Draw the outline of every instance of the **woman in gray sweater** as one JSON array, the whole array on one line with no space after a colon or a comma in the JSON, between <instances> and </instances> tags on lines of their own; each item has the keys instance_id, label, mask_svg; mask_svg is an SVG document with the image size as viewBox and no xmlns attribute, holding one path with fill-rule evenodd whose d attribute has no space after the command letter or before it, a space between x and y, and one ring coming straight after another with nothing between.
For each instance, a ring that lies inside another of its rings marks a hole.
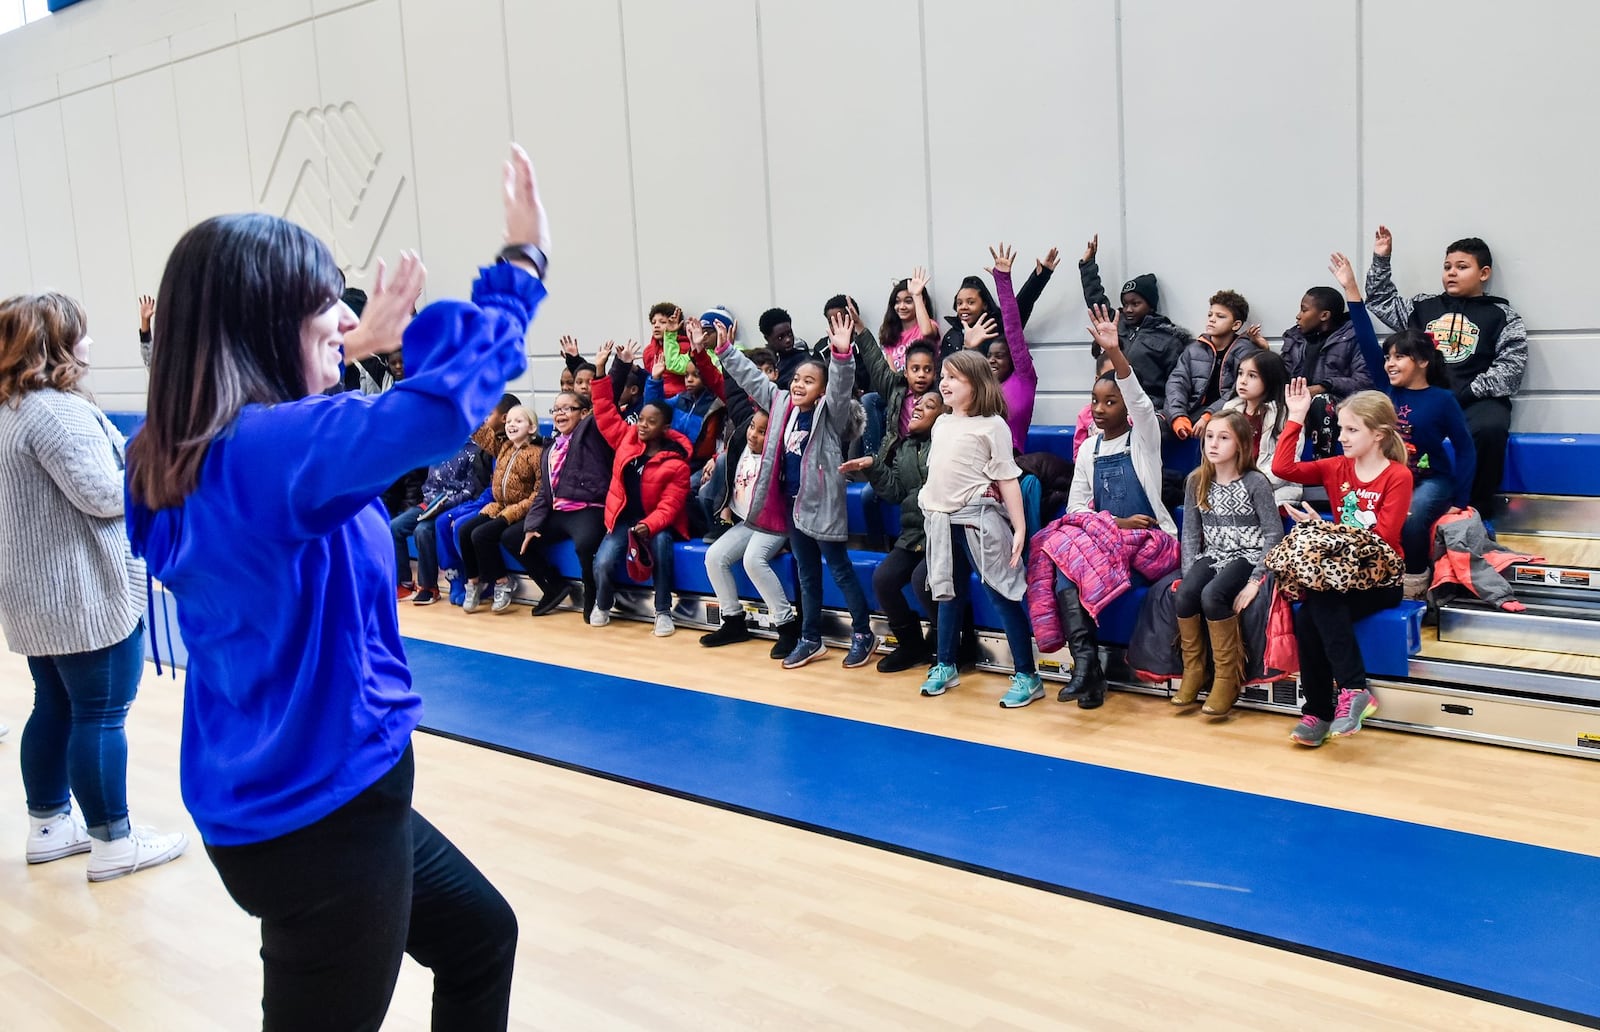
<instances>
[{"instance_id":1,"label":"woman in gray sweater","mask_svg":"<svg viewBox=\"0 0 1600 1032\"><path fill-rule=\"evenodd\" d=\"M0 568L29 571L29 576L0 578L0 626L12 651L25 655L35 684L35 704L21 739L21 768L30 816L27 861L40 863L89 852L88 880L102 882L170 861L183 853L188 839L181 833L166 835L129 825L125 783L127 751L124 723L143 670L142 624L147 585L144 562L132 558L124 529L123 439L83 390L89 344L84 313L75 300L57 293L17 296L0 303L0 527ZM83 818L72 813L69 790L83 809Z\"/></svg>"}]
</instances>

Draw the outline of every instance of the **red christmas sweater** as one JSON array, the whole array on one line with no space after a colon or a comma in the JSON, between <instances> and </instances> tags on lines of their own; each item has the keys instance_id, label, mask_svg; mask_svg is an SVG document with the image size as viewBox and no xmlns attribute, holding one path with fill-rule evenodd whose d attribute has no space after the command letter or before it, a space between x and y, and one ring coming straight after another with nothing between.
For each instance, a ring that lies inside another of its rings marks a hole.
<instances>
[{"instance_id":1,"label":"red christmas sweater","mask_svg":"<svg viewBox=\"0 0 1600 1032\"><path fill-rule=\"evenodd\" d=\"M1393 547L1397 554L1402 554L1401 529L1408 514L1412 496L1413 478L1406 465L1390 461L1374 479L1363 482L1356 476L1353 461L1343 455L1309 462L1299 461L1302 425L1291 420L1284 426L1272 462L1272 473L1281 479L1305 485L1322 485L1327 491L1337 522L1373 531Z\"/></svg>"}]
</instances>

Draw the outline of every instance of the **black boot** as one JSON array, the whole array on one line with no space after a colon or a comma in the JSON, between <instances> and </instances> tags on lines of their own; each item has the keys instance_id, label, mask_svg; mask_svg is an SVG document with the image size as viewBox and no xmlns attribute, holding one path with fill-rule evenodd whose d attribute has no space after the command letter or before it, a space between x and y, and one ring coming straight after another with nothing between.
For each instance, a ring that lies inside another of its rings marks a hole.
<instances>
[{"instance_id":1,"label":"black boot","mask_svg":"<svg viewBox=\"0 0 1600 1032\"><path fill-rule=\"evenodd\" d=\"M563 580L539 585L541 592L541 600L532 608L532 616L539 617L549 615L573 595L573 589L571 583Z\"/></svg>"},{"instance_id":2,"label":"black boot","mask_svg":"<svg viewBox=\"0 0 1600 1032\"><path fill-rule=\"evenodd\" d=\"M1073 669L1069 680L1058 693L1058 702L1077 700L1081 708L1095 708L1103 702L1105 683L1099 659L1095 624L1080 605L1076 592L1057 592L1058 611L1067 636L1068 644L1073 661Z\"/></svg>"},{"instance_id":3,"label":"black boot","mask_svg":"<svg viewBox=\"0 0 1600 1032\"><path fill-rule=\"evenodd\" d=\"M785 659L795 648L799 643L801 632L801 619L796 615L788 621L776 626L778 637L770 653L770 658L777 660Z\"/></svg>"},{"instance_id":4,"label":"black boot","mask_svg":"<svg viewBox=\"0 0 1600 1032\"><path fill-rule=\"evenodd\" d=\"M699 640L701 645L707 647L716 647L750 640L751 634L747 625L746 614L742 610L722 617L720 626L717 630L701 636Z\"/></svg>"},{"instance_id":5,"label":"black boot","mask_svg":"<svg viewBox=\"0 0 1600 1032\"><path fill-rule=\"evenodd\" d=\"M912 621L903 625L892 625L891 630L896 640L896 647L890 654L879 660L876 667L879 672L895 673L926 665L931 657L929 646L919 621Z\"/></svg>"}]
</instances>

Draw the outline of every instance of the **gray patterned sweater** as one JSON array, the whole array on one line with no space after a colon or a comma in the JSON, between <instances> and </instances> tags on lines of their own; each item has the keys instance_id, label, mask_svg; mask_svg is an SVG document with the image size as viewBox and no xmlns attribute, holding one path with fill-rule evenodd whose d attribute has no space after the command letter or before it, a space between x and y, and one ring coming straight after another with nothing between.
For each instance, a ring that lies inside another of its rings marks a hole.
<instances>
[{"instance_id":1,"label":"gray patterned sweater","mask_svg":"<svg viewBox=\"0 0 1600 1032\"><path fill-rule=\"evenodd\" d=\"M0 566L11 574L0 579L0 623L11 651L31 656L65 655L102 649L122 641L137 628L146 607L147 580L143 562L132 557L124 526L124 439L97 407L83 397L53 390L36 390L0 406Z\"/></svg>"},{"instance_id":2,"label":"gray patterned sweater","mask_svg":"<svg viewBox=\"0 0 1600 1032\"><path fill-rule=\"evenodd\" d=\"M1254 563L1253 579L1265 574L1264 556L1283 536L1283 528L1272 486L1262 471L1253 470L1229 484L1211 483L1208 493L1208 508L1202 511L1197 504L1196 477L1192 473L1187 482L1181 541L1182 551L1181 569L1186 575L1198 558L1209 557L1216 568L1242 557Z\"/></svg>"}]
</instances>

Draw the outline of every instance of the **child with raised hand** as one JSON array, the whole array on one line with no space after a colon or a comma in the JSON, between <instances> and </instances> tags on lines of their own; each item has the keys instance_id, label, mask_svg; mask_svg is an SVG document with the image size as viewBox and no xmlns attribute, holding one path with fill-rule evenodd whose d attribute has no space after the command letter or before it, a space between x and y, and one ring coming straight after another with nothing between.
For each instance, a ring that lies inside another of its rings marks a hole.
<instances>
[{"instance_id":1,"label":"child with raised hand","mask_svg":"<svg viewBox=\"0 0 1600 1032\"><path fill-rule=\"evenodd\" d=\"M900 532L893 546L873 572L874 591L895 639L896 648L876 664L879 672L892 673L908 670L934 658L918 617L904 596L904 588L913 586L930 615L937 614L926 586L924 517L918 502L919 492L928 479L932 429L936 420L948 411L939 392L930 389L917 398L909 422L901 435L887 439L878 456L865 456L843 464L842 472L865 470L879 500L900 506ZM919 344L925 350L931 365L932 348ZM909 357L914 361L921 354L914 351Z\"/></svg>"},{"instance_id":2,"label":"child with raised hand","mask_svg":"<svg viewBox=\"0 0 1600 1032\"><path fill-rule=\"evenodd\" d=\"M1395 410L1388 397L1377 391L1360 391L1338 407L1339 439L1344 454L1305 462L1299 460L1302 423L1314 401L1306 380L1294 379L1287 392L1288 420L1273 458L1273 473L1290 481L1325 487L1338 523L1374 533L1399 555L1402 551L1401 531L1411 504L1412 478L1406 466L1407 451L1398 431ZM1403 596L1399 584L1344 592L1303 589L1295 623L1301 665L1300 680L1305 700L1302 719L1290 736L1297 745L1319 747L1328 737L1354 734L1379 705L1367 682L1363 658L1353 628L1355 621L1398 604ZM1289 510L1296 521L1309 522L1320 518L1314 511Z\"/></svg>"},{"instance_id":3,"label":"child with raised hand","mask_svg":"<svg viewBox=\"0 0 1600 1032\"><path fill-rule=\"evenodd\" d=\"M1021 708L1044 696L1041 680L1037 674L1027 613L1022 601L1027 587L1021 560L1028 535L1019 480L1021 472L1014 459L1002 388L985 358L968 350L945 358L939 392L950 412L936 419L932 428L927 479L917 497L924 521L928 586L939 608L936 662L919 690L923 696L938 696L960 683L956 659L974 571L1001 619L1016 671L999 705L1006 708Z\"/></svg>"},{"instance_id":4,"label":"child with raised hand","mask_svg":"<svg viewBox=\"0 0 1600 1032\"><path fill-rule=\"evenodd\" d=\"M659 302L649 310L649 320L652 332L644 350L642 365L645 370L653 369L658 359L664 363L664 389L666 398L673 398L684 389L684 375L692 365L685 316L680 306L671 302Z\"/></svg>"},{"instance_id":5,"label":"child with raised hand","mask_svg":"<svg viewBox=\"0 0 1600 1032\"><path fill-rule=\"evenodd\" d=\"M1024 335L1023 321L1016 296L1013 291L1010 273L1015 257L1015 250L1002 242L990 248L993 265L992 270L1004 331L1004 336L988 343L986 355L1005 402L1004 416L1009 428L1014 450L1021 453L1024 449L1034 410L1039 378Z\"/></svg>"},{"instance_id":6,"label":"child with raised hand","mask_svg":"<svg viewBox=\"0 0 1600 1032\"><path fill-rule=\"evenodd\" d=\"M1249 302L1234 290L1222 290L1210 297L1204 332L1184 349L1165 388L1165 416L1174 436L1181 440L1202 436L1204 423L1234 395L1239 363L1246 357L1264 348L1266 344L1258 342L1260 326L1246 326L1249 314Z\"/></svg>"},{"instance_id":7,"label":"child with raised hand","mask_svg":"<svg viewBox=\"0 0 1600 1032\"><path fill-rule=\"evenodd\" d=\"M927 289L929 279L925 269L919 265L908 278L899 281L892 287L877 339L882 354L891 371L898 373L905 369L908 348L919 341L930 340L937 343L939 333L937 323L932 314L932 301ZM884 393L881 388L874 386L875 390Z\"/></svg>"},{"instance_id":8,"label":"child with raised hand","mask_svg":"<svg viewBox=\"0 0 1600 1032\"><path fill-rule=\"evenodd\" d=\"M1238 698L1246 664L1239 615L1254 601L1266 572L1264 555L1283 538L1283 526L1269 481L1257 468L1251 445L1254 434L1248 418L1237 410L1228 410L1209 420L1203 432L1200 466L1187 477L1180 580L1175 586L1175 606L1184 671L1179 690L1170 700L1174 705L1193 705L1206 681L1208 639L1215 675L1203 712L1216 716L1228 713Z\"/></svg>"},{"instance_id":9,"label":"child with raised hand","mask_svg":"<svg viewBox=\"0 0 1600 1032\"><path fill-rule=\"evenodd\" d=\"M1330 267L1344 291L1356 335L1368 367L1384 369L1386 383L1380 388L1395 404L1398 431L1405 444L1414 486L1410 508L1401 535L1406 570L1403 585L1406 598L1423 599L1429 590L1433 525L1454 507L1464 508L1471 504L1478 457L1474 439L1455 393L1449 387L1445 362L1431 335L1410 327L1389 337L1381 347L1362 298L1355 271L1346 256L1337 252L1330 257ZM1453 460L1442 444L1447 440L1454 450Z\"/></svg>"},{"instance_id":10,"label":"child with raised hand","mask_svg":"<svg viewBox=\"0 0 1600 1032\"><path fill-rule=\"evenodd\" d=\"M1147 397L1165 400L1167 383L1192 335L1159 312L1159 290L1156 275L1146 272L1127 281L1122 285L1116 328L1121 349ZM1084 300L1091 313L1100 307L1113 308L1102 282L1097 262L1098 237L1096 233L1087 244L1078 265ZM1102 348L1097 340L1091 344L1091 353L1098 359Z\"/></svg>"},{"instance_id":11,"label":"child with raised hand","mask_svg":"<svg viewBox=\"0 0 1600 1032\"><path fill-rule=\"evenodd\" d=\"M1080 411L1076 420L1072 445L1072 459L1075 464L1083 445L1095 428L1093 416L1094 406L1092 397L1090 401L1086 403ZM1095 360L1095 382L1099 382L1109 374L1114 374L1114 364L1109 353L1102 352Z\"/></svg>"},{"instance_id":12,"label":"child with raised hand","mask_svg":"<svg viewBox=\"0 0 1600 1032\"><path fill-rule=\"evenodd\" d=\"M725 392L723 374L717 367L706 347L704 327L696 320L689 320L685 325L685 336L688 341L689 364L682 374L682 390L670 397L665 394L665 377L669 371L664 356L657 355L644 390L644 403L664 399L674 411L672 427L691 441L691 463L697 468L715 457L717 440L722 430Z\"/></svg>"},{"instance_id":13,"label":"child with raised hand","mask_svg":"<svg viewBox=\"0 0 1600 1032\"><path fill-rule=\"evenodd\" d=\"M522 524L523 536L518 554L523 567L541 591L541 598L531 611L534 618L549 615L571 596L571 587L549 561L546 550L560 541L571 540L578 558L583 589L581 609L586 622L592 612L596 594L595 557L606 532L604 514L612 476L614 452L594 421L589 397L565 391L557 396L550 411L555 434L543 451L541 473L542 487Z\"/></svg>"},{"instance_id":14,"label":"child with raised hand","mask_svg":"<svg viewBox=\"0 0 1600 1032\"><path fill-rule=\"evenodd\" d=\"M652 555L655 615L654 635L668 637L676 631L671 614L675 542L688 539L689 460L690 442L671 427L673 408L662 400L642 404L636 424L626 422L616 406L608 376L596 381L594 419L597 427L614 452L612 475L606 499L604 521L606 532L595 557L595 603L588 620L592 628L609 625L615 597L616 564L628 554L630 543ZM631 341L615 355L620 367L630 366L635 358Z\"/></svg>"},{"instance_id":15,"label":"child with raised hand","mask_svg":"<svg viewBox=\"0 0 1600 1032\"><path fill-rule=\"evenodd\" d=\"M940 347L940 360L965 349L986 349L986 345L1001 335L1002 309L981 277L968 275L962 280L953 300L954 315L946 318L949 325ZM1059 262L1059 250L1052 247L1045 257L1036 260L1034 271L1015 297L1017 309L1017 331L1025 328L1037 301Z\"/></svg>"},{"instance_id":16,"label":"child with raised hand","mask_svg":"<svg viewBox=\"0 0 1600 1032\"><path fill-rule=\"evenodd\" d=\"M924 338L910 338L898 355L898 361L869 333L861 329L856 333L855 346L867 373L871 390L882 399L886 416L882 443L879 452L890 443L904 436L912 420L912 410L921 396L934 388L938 359L935 340ZM885 319L884 334L894 332L889 321L900 301L892 299L889 317ZM911 283L926 283L919 267L914 273ZM852 301L850 312L859 327L859 313ZM904 341L915 329L915 324L900 335ZM870 468L871 463L853 468ZM907 292L901 288L896 297ZM921 311L921 301L915 307ZM894 339L885 335L884 341ZM920 292L927 293L924 285Z\"/></svg>"},{"instance_id":17,"label":"child with raised hand","mask_svg":"<svg viewBox=\"0 0 1600 1032\"><path fill-rule=\"evenodd\" d=\"M1098 653L1098 631L1093 613L1132 583L1134 574L1153 580L1167 574L1180 561L1176 523L1161 501L1162 470L1161 433L1154 406L1121 346L1118 323L1103 304L1092 310L1090 330L1114 370L1096 381L1092 398L1094 428L1077 459L1066 515L1035 535L1036 550L1051 560L1030 565L1029 576L1042 578L1030 596L1036 628L1043 620L1059 621L1073 659L1072 676L1058 694L1058 702L1076 700L1080 708L1093 709L1103 704L1106 684ZM1099 542L1094 514L1105 514L1115 520L1116 549L1086 549L1086 542ZM1093 555L1095 562L1087 567L1068 557Z\"/></svg>"},{"instance_id":18,"label":"child with raised hand","mask_svg":"<svg viewBox=\"0 0 1600 1032\"><path fill-rule=\"evenodd\" d=\"M1272 486L1277 506L1286 509L1300 502L1303 492L1301 486L1273 475L1269 470L1287 415L1285 398L1288 381L1286 368L1279 355L1263 347L1244 358L1239 364L1234 396L1224 404L1223 411L1241 413L1252 428L1251 458Z\"/></svg>"},{"instance_id":19,"label":"child with raised hand","mask_svg":"<svg viewBox=\"0 0 1600 1032\"><path fill-rule=\"evenodd\" d=\"M706 551L706 569L719 605L720 627L698 639L703 647L717 647L749 640L751 635L732 569L740 561L766 606L773 625L780 628L795 624L795 612L770 561L788 545L787 535L759 529L750 522L751 507L768 441L769 415L758 409L730 443L723 485L721 519L729 527Z\"/></svg>"},{"instance_id":20,"label":"child with raised hand","mask_svg":"<svg viewBox=\"0 0 1600 1032\"><path fill-rule=\"evenodd\" d=\"M765 448L751 500L751 521L759 530L787 533L800 584L801 622L799 638L783 661L784 669L796 669L821 657L826 651L821 638L821 577L824 560L846 600L852 623L852 642L843 665L854 668L868 663L878 643L870 623L871 613L845 546L848 529L844 478L840 471L848 441L860 435L866 416L851 396L854 378L853 320L847 311L833 311L830 318L830 363L808 357L793 368L788 390L781 389L732 345L731 336L718 333L718 353L726 373L748 393L755 406L769 413L770 447ZM780 628L780 644L784 643L784 628Z\"/></svg>"},{"instance_id":21,"label":"child with raised hand","mask_svg":"<svg viewBox=\"0 0 1600 1032\"><path fill-rule=\"evenodd\" d=\"M492 500L484 505L477 516L457 524L456 530L466 583L463 613L477 612L485 585L492 585L492 612L499 614L508 610L516 587L507 570L501 548L516 551L523 536L522 523L538 491L542 449L537 433L537 421L525 406L515 405L506 414L504 422L505 441L498 449L491 478Z\"/></svg>"},{"instance_id":22,"label":"child with raised hand","mask_svg":"<svg viewBox=\"0 0 1600 1032\"><path fill-rule=\"evenodd\" d=\"M1388 227L1380 226L1375 234L1372 264L1367 273L1368 305L1381 321L1396 329L1408 327L1432 336L1443 359L1444 385L1455 395L1475 443L1477 460L1470 499L1485 519L1492 519L1498 507L1513 399L1521 385L1530 353L1523 321L1506 299L1486 294L1494 259L1485 241L1474 236L1455 241L1446 246L1442 277L1443 293L1403 299L1393 285L1391 263L1393 237Z\"/></svg>"}]
</instances>

